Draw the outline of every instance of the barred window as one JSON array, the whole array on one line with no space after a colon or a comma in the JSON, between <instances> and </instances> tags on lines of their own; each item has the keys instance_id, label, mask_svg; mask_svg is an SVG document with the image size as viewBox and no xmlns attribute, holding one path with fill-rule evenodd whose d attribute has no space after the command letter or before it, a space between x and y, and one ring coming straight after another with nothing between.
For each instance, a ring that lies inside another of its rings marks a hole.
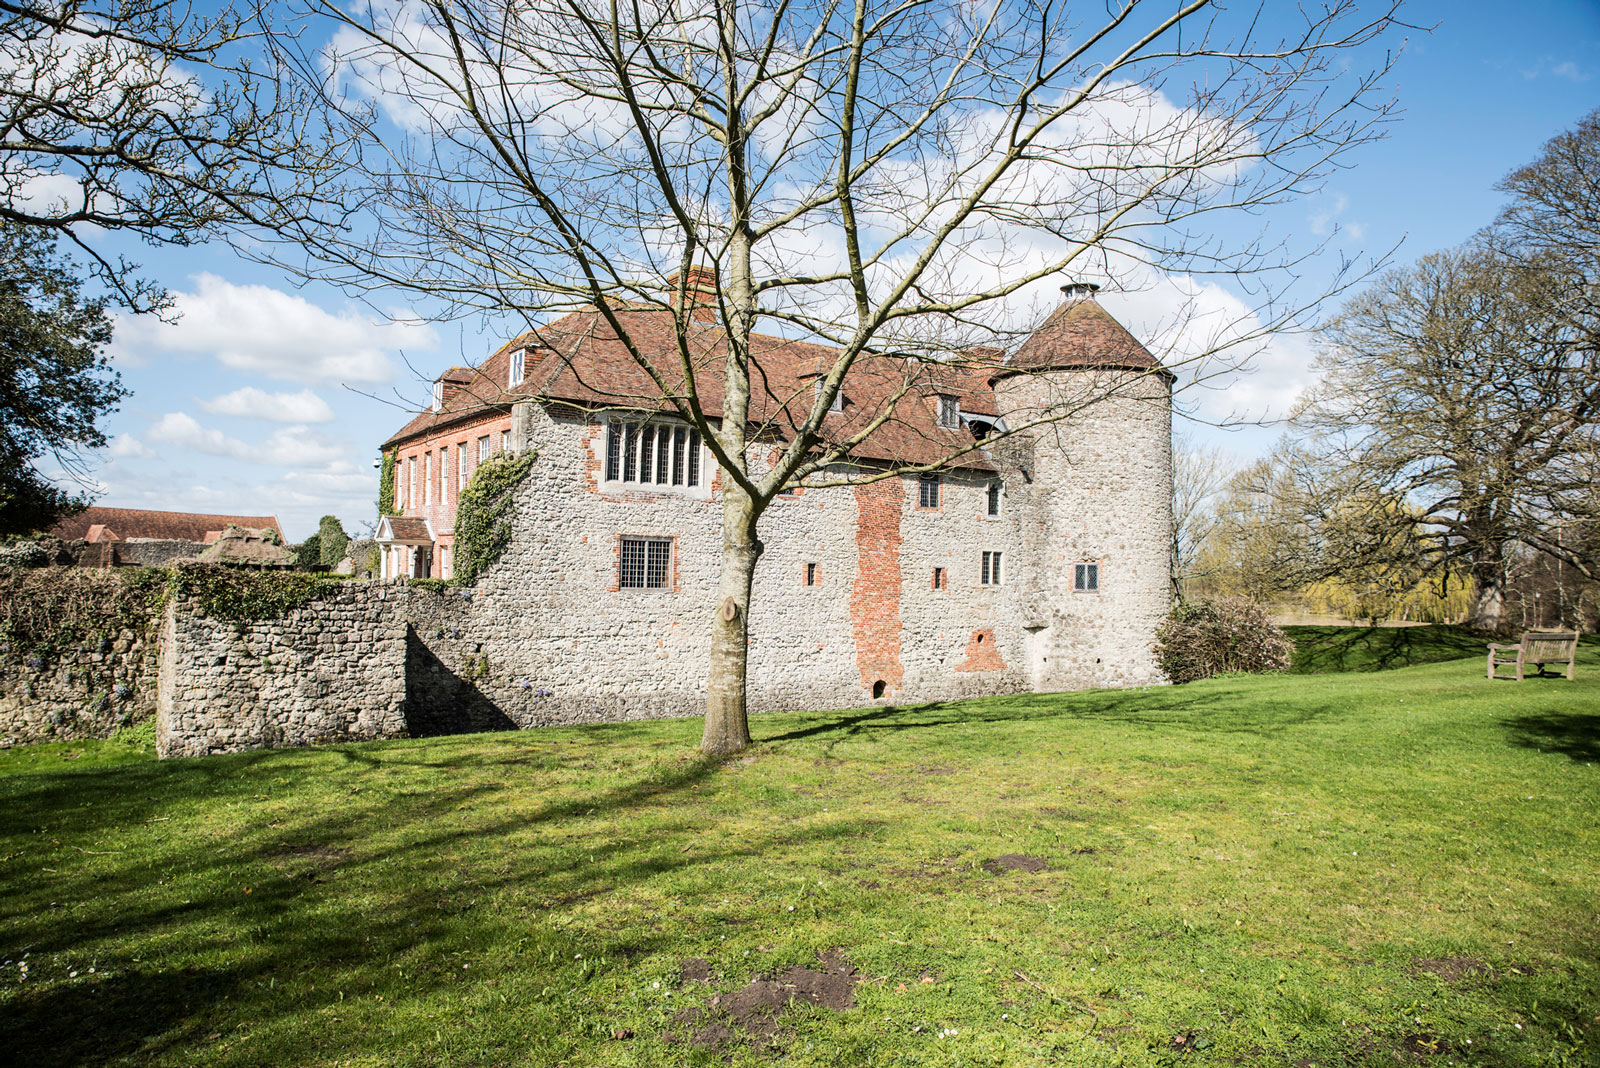
<instances>
[{"instance_id":1,"label":"barred window","mask_svg":"<svg viewBox=\"0 0 1600 1068\"><path fill-rule=\"evenodd\" d=\"M667 589L669 584L672 543L670 538L642 538L622 537L620 541L619 564L619 587L623 589Z\"/></svg>"},{"instance_id":2,"label":"barred window","mask_svg":"<svg viewBox=\"0 0 1600 1068\"><path fill-rule=\"evenodd\" d=\"M611 422L606 428L605 481L665 486L696 487L700 486L700 461L701 437L698 431L681 426Z\"/></svg>"},{"instance_id":3,"label":"barred window","mask_svg":"<svg viewBox=\"0 0 1600 1068\"><path fill-rule=\"evenodd\" d=\"M1098 563L1076 563L1074 567L1074 579L1073 590L1081 592L1098 592Z\"/></svg>"},{"instance_id":4,"label":"barred window","mask_svg":"<svg viewBox=\"0 0 1600 1068\"><path fill-rule=\"evenodd\" d=\"M921 474L919 478L919 507L929 509L935 509L939 507L939 498L941 479L938 474Z\"/></svg>"},{"instance_id":5,"label":"barred window","mask_svg":"<svg viewBox=\"0 0 1600 1068\"><path fill-rule=\"evenodd\" d=\"M981 585L1000 585L1002 581L1002 551L984 551L982 556Z\"/></svg>"},{"instance_id":6,"label":"barred window","mask_svg":"<svg viewBox=\"0 0 1600 1068\"><path fill-rule=\"evenodd\" d=\"M1002 489L1002 484L998 479L988 483L986 514L991 517L999 517Z\"/></svg>"}]
</instances>

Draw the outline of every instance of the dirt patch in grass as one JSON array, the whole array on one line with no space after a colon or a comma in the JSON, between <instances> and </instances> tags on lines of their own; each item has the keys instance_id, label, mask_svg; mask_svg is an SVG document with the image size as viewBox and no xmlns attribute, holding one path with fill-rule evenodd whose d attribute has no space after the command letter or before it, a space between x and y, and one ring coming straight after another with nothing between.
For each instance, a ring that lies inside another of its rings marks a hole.
<instances>
[{"instance_id":1,"label":"dirt patch in grass","mask_svg":"<svg viewBox=\"0 0 1600 1068\"><path fill-rule=\"evenodd\" d=\"M1405 1035L1401 1043L1402 1050L1419 1058L1451 1053L1452 1047L1446 1039L1426 1032L1416 1032Z\"/></svg>"},{"instance_id":2,"label":"dirt patch in grass","mask_svg":"<svg viewBox=\"0 0 1600 1068\"><path fill-rule=\"evenodd\" d=\"M742 1041L757 1047L776 1045L784 1039L779 1017L792 1002L804 1002L839 1012L853 1008L857 972L837 948L819 956L821 971L795 965L774 978L755 977L740 990L715 995L703 1006L688 1007L671 1017L672 1026L661 1034L667 1043L685 1043L713 1051Z\"/></svg>"},{"instance_id":3,"label":"dirt patch in grass","mask_svg":"<svg viewBox=\"0 0 1600 1068\"><path fill-rule=\"evenodd\" d=\"M1005 854L983 863L984 870L992 874L1001 874L1007 871L1022 871L1030 873L1036 873L1047 869L1048 865L1044 858L1020 854Z\"/></svg>"},{"instance_id":4,"label":"dirt patch in grass","mask_svg":"<svg viewBox=\"0 0 1600 1068\"><path fill-rule=\"evenodd\" d=\"M341 866L350 860L352 855L349 850L315 843L306 843L297 845L283 845L266 853L264 859L284 874L314 876Z\"/></svg>"},{"instance_id":5,"label":"dirt patch in grass","mask_svg":"<svg viewBox=\"0 0 1600 1068\"><path fill-rule=\"evenodd\" d=\"M1416 959L1412 971L1413 975L1431 974L1448 982L1458 982L1469 977L1493 975L1494 970L1484 962L1472 957L1452 957Z\"/></svg>"},{"instance_id":6,"label":"dirt patch in grass","mask_svg":"<svg viewBox=\"0 0 1600 1068\"><path fill-rule=\"evenodd\" d=\"M708 961L697 957L684 960L680 966L680 985L686 985L692 982L710 982L710 966Z\"/></svg>"}]
</instances>

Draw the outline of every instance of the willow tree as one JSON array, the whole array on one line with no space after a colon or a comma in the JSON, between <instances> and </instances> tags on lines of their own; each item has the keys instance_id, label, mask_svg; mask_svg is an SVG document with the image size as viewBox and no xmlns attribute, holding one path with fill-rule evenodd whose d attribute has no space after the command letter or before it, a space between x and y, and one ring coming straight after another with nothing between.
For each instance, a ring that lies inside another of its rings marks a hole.
<instances>
[{"instance_id":1,"label":"willow tree","mask_svg":"<svg viewBox=\"0 0 1600 1068\"><path fill-rule=\"evenodd\" d=\"M286 235L314 261L303 269L359 289L412 291L443 313L522 317L534 327L565 311L594 307L652 383L647 395L614 401L674 412L700 431L722 471L723 556L717 599L704 607L712 641L703 749L724 754L749 744L745 702L746 622L763 512L785 488L877 479L959 461L977 442L916 463L849 466L855 448L893 422L923 369L996 360L1026 322L1029 288L1052 274L1151 281L1174 271L1194 289L1209 275L1244 281L1232 316L1187 321L1180 352L1190 380L1238 362L1321 297L1284 286L1301 250L1265 231L1252 213L1310 190L1344 152L1373 136L1390 105L1379 84L1389 56L1366 57L1394 22L1394 4L1361 14L1351 0L1275 13L1229 11L1207 0L1070 5L1031 0L964 3L923 0L725 0L623 4L590 0L431 0L397 4L306 2L338 28L325 48L281 42L347 129L366 133L371 147L349 192L369 213L362 227L290 228ZM752 382L762 382L760 330L823 347L813 387L791 399L781 429L752 407ZM854 432L829 437L822 424L848 376L868 366L902 378ZM674 311L676 359L665 367L620 312L644 305ZM715 367L696 360L688 334L697 315L711 315L724 334ZM1082 397L1039 413L1037 421L1064 418L1096 398ZM1206 220L1239 215L1226 238Z\"/></svg>"}]
</instances>

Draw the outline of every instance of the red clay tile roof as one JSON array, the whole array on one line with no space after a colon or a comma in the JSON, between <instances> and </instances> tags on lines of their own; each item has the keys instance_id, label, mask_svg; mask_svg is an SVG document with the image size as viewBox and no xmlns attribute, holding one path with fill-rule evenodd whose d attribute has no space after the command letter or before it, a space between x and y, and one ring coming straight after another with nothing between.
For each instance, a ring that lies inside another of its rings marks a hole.
<instances>
[{"instance_id":1,"label":"red clay tile roof","mask_svg":"<svg viewBox=\"0 0 1600 1068\"><path fill-rule=\"evenodd\" d=\"M395 541L416 541L425 542L433 540L426 519L421 517L401 516L384 517Z\"/></svg>"},{"instance_id":2,"label":"red clay tile roof","mask_svg":"<svg viewBox=\"0 0 1600 1068\"><path fill-rule=\"evenodd\" d=\"M91 506L81 513L63 521L50 532L66 541L84 539L95 525L109 528L119 539L146 538L198 541L206 541L207 534L225 530L230 524L248 528L271 528L282 538L283 533L276 517L219 515Z\"/></svg>"},{"instance_id":3,"label":"red clay tile roof","mask_svg":"<svg viewBox=\"0 0 1600 1068\"><path fill-rule=\"evenodd\" d=\"M1137 370L1158 370L1161 365L1133 336L1092 298L1069 301L1057 307L1041 326L1024 342L1006 366L1013 372L1061 369L1102 368ZM1006 371L993 377L1003 377Z\"/></svg>"},{"instance_id":4,"label":"red clay tile roof","mask_svg":"<svg viewBox=\"0 0 1600 1068\"><path fill-rule=\"evenodd\" d=\"M930 463L974 443L971 431L937 426L938 393L957 395L963 414L992 418L998 415L990 382L1011 369L1100 366L1152 369L1160 366L1134 338L1091 300L1059 308L1008 364L1001 364L999 349L974 349L960 365L921 362L869 354L858 359L843 383L844 411L827 416L822 430L826 441L838 442L862 429L894 402L896 414L850 453L856 459L911 464ZM538 398L593 409L667 411L673 408L598 311L572 313L509 342L476 369L470 388L446 398L443 412L422 412L383 444L385 449L443 426L504 411L518 399ZM824 346L759 334L752 336L751 420L760 429L791 441L814 396L815 376L831 367L836 352ZM673 315L662 308L632 307L616 313L624 329L665 382L667 395L685 395L687 382L677 346ZM719 323L689 321L685 341L702 410L709 418L720 418L723 403L721 369L726 337ZM526 348L525 382L505 390L511 353ZM957 464L988 470L989 461L975 450Z\"/></svg>"}]
</instances>

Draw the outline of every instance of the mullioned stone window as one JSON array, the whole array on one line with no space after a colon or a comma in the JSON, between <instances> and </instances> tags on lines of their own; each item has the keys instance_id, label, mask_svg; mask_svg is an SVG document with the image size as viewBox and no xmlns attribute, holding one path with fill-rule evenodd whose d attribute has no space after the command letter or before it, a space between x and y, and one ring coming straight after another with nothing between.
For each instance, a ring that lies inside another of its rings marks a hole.
<instances>
[{"instance_id":1,"label":"mullioned stone window","mask_svg":"<svg viewBox=\"0 0 1600 1068\"><path fill-rule=\"evenodd\" d=\"M1085 563L1074 564L1074 577L1073 588L1075 592L1098 592L1099 586L1098 563Z\"/></svg>"},{"instance_id":2,"label":"mullioned stone window","mask_svg":"<svg viewBox=\"0 0 1600 1068\"><path fill-rule=\"evenodd\" d=\"M698 430L680 425L612 421L606 425L605 478L607 482L631 484L667 489L698 489L702 483L701 435Z\"/></svg>"},{"instance_id":3,"label":"mullioned stone window","mask_svg":"<svg viewBox=\"0 0 1600 1068\"><path fill-rule=\"evenodd\" d=\"M981 585L1002 585L1002 551L984 551L982 555L981 576Z\"/></svg>"}]
</instances>

